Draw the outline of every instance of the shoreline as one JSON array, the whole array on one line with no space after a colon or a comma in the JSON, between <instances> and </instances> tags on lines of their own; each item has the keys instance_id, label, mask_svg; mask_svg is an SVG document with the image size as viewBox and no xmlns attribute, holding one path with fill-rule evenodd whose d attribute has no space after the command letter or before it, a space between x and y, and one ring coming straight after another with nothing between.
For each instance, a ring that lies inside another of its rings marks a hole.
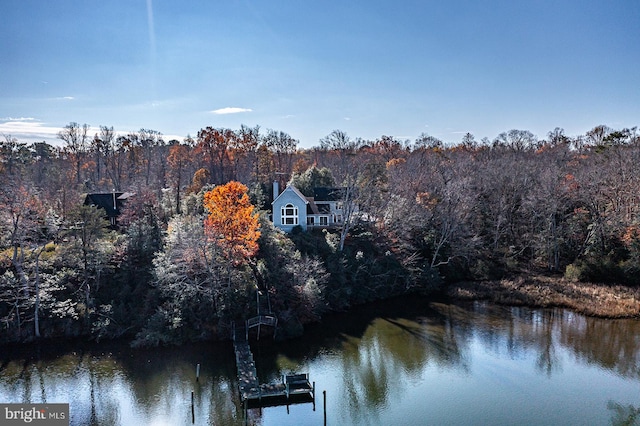
<instances>
[{"instance_id":1,"label":"shoreline","mask_svg":"<svg viewBox=\"0 0 640 426\"><path fill-rule=\"evenodd\" d=\"M538 275L522 275L511 278L499 280L477 281L464 281L450 285L446 290L446 295L454 299L465 300L487 300L497 304L506 305L545 308L557 307L570 309L578 313L590 316L610 319L629 318L640 318L640 288L629 287L622 285L611 285L592 283L573 282L563 278Z\"/></svg>"},{"instance_id":2,"label":"shoreline","mask_svg":"<svg viewBox=\"0 0 640 426\"><path fill-rule=\"evenodd\" d=\"M531 274L533 275L520 275L499 280L463 281L448 286L440 292L424 297L429 298L438 295L454 300L466 301L481 300L505 306L522 306L532 308L565 308L584 315L606 319L640 319L640 287L636 288L631 286L575 282L559 277ZM36 345L64 341L76 346L91 345L99 342L79 336L62 337L58 336L19 342L0 342L0 348L23 348L32 344ZM106 342L126 342L130 346L132 340L123 337L114 339L102 339ZM363 305L356 305L345 311L334 311L333 314L347 315ZM407 297L407 295L397 295L389 298L370 302L365 305L387 301L398 298ZM139 350L153 350L154 346L141 346ZM179 346L199 343L195 341L168 346ZM211 339L210 342L224 342L225 340Z\"/></svg>"}]
</instances>

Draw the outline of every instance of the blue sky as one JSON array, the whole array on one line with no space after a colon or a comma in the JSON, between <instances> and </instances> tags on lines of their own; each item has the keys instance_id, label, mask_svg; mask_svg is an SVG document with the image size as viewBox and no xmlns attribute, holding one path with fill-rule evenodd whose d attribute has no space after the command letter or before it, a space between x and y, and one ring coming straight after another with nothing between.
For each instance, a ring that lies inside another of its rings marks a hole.
<instances>
[{"instance_id":1,"label":"blue sky","mask_svg":"<svg viewBox=\"0 0 640 426\"><path fill-rule=\"evenodd\" d=\"M636 0L588 1L460 1L283 1L57 0L1 0L0 5L0 133L25 141L42 140L56 143L55 132L70 122L112 126L121 133L148 127L180 140L206 126L239 128L241 124L285 131L300 141L300 147L311 147L336 128L354 137L373 139L386 135L413 140L423 132L455 144L469 131L479 140L512 129L529 130L541 138L556 127L563 127L569 136L582 134L601 123L616 128L640 126L640 2Z\"/></svg>"}]
</instances>

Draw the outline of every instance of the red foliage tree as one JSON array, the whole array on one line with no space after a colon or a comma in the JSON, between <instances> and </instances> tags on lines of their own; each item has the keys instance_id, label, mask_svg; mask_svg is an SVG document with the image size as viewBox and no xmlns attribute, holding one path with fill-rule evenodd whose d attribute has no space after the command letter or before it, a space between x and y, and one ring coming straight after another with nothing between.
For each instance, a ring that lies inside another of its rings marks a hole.
<instances>
[{"instance_id":1,"label":"red foliage tree","mask_svg":"<svg viewBox=\"0 0 640 426\"><path fill-rule=\"evenodd\" d=\"M254 207L250 202L246 186L236 181L232 181L226 184L218 186L204 194L204 206L209 211L209 215L205 222L205 229L210 237L218 241L228 258L236 263L254 256L258 249L257 241L260 236L258 217Z\"/></svg>"}]
</instances>

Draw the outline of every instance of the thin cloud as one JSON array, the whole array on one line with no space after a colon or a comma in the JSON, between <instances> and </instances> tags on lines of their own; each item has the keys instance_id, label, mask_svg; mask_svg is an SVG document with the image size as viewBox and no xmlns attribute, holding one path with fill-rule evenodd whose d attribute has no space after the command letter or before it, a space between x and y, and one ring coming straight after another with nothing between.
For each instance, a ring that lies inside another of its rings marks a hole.
<instances>
[{"instance_id":1,"label":"thin cloud","mask_svg":"<svg viewBox=\"0 0 640 426\"><path fill-rule=\"evenodd\" d=\"M77 99L73 96L59 96L57 97L45 98L46 101L71 101Z\"/></svg>"},{"instance_id":2,"label":"thin cloud","mask_svg":"<svg viewBox=\"0 0 640 426\"><path fill-rule=\"evenodd\" d=\"M16 122L33 121L37 121L35 118L31 117L2 117L4 118L0 118L0 121L9 122Z\"/></svg>"},{"instance_id":3,"label":"thin cloud","mask_svg":"<svg viewBox=\"0 0 640 426\"><path fill-rule=\"evenodd\" d=\"M233 114L247 112L252 112L252 109L247 108L233 107L224 107L226 108L222 108L211 111L210 112L217 115Z\"/></svg>"},{"instance_id":4,"label":"thin cloud","mask_svg":"<svg viewBox=\"0 0 640 426\"><path fill-rule=\"evenodd\" d=\"M0 134L9 135L23 141L30 141L48 139L55 139L61 128L48 126L31 117L25 117L17 119L11 117L0 119Z\"/></svg>"},{"instance_id":5,"label":"thin cloud","mask_svg":"<svg viewBox=\"0 0 640 426\"><path fill-rule=\"evenodd\" d=\"M38 119L30 117L21 117L19 118L9 117L0 118L0 141L5 136L10 136L17 139L21 142L36 142L47 141L55 145L61 145L62 143L58 137L58 133L63 130L63 127L52 126L42 122ZM162 138L167 142L173 140L183 141L185 137L181 135L171 134L162 134ZM91 126L88 131L89 136L96 134L100 132L100 128ZM116 135L125 135L136 131L116 130Z\"/></svg>"},{"instance_id":6,"label":"thin cloud","mask_svg":"<svg viewBox=\"0 0 640 426\"><path fill-rule=\"evenodd\" d=\"M29 117L10 120L0 119L0 135L6 135L17 139L22 142L35 142L48 141L54 144L59 143L57 135L63 128L61 127L48 125L48 123L44 123L37 119ZM89 127L88 135L92 135L99 132L100 128Z\"/></svg>"}]
</instances>

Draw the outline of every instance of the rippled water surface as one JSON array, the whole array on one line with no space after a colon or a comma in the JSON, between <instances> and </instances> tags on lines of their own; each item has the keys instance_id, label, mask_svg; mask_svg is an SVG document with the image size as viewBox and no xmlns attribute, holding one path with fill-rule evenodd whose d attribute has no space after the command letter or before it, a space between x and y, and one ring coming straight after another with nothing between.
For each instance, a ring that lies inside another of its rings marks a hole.
<instances>
[{"instance_id":1,"label":"rippled water surface","mask_svg":"<svg viewBox=\"0 0 640 426\"><path fill-rule=\"evenodd\" d=\"M261 381L272 381L289 372L308 372L317 389L316 403L249 410L247 419L239 404L233 348L230 342L148 350L132 350L125 344L49 344L23 350L4 348L0 359L0 402L69 402L72 425L179 425L198 424L323 425L326 410L327 425L485 425L542 424L575 425L640 424L640 322L636 320L605 320L585 317L562 309L547 310L501 307L484 303L454 304L412 299L400 299L363 308L353 313L331 317L321 326L311 327L303 338L280 344L264 340L252 346ZM195 382L196 364L201 364L200 380ZM321 392L326 390L326 407ZM191 392L194 398L192 418Z\"/></svg>"}]
</instances>

